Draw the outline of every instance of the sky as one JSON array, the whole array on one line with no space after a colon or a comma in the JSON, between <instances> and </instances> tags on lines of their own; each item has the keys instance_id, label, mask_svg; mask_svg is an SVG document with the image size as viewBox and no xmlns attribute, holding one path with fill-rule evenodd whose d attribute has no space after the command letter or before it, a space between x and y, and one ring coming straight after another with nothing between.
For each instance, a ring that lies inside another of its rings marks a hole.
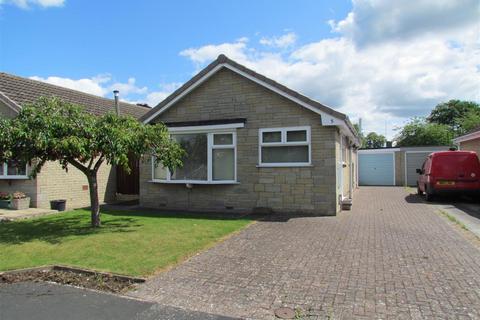
<instances>
[{"instance_id":1,"label":"sky","mask_svg":"<svg viewBox=\"0 0 480 320\"><path fill-rule=\"evenodd\" d=\"M480 2L476 0L417 0L413 1L371 0L319 0L158 1L28 0L0 0L0 71L59 85L106 97L112 97L112 90L118 89L122 100L154 106L222 53L242 64L347 115L355 123L361 118L364 133L375 131L391 139L410 118L427 115L436 104L453 98L480 102Z\"/></svg>"}]
</instances>

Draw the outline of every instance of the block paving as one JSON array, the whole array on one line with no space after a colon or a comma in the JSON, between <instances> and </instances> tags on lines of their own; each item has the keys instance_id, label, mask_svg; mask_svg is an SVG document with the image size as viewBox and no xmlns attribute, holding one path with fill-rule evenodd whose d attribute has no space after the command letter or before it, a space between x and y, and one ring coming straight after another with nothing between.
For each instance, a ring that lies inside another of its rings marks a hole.
<instances>
[{"instance_id":1,"label":"block paving","mask_svg":"<svg viewBox=\"0 0 480 320\"><path fill-rule=\"evenodd\" d=\"M352 211L341 213L334 217L301 217L258 222L236 235L171 270L153 277L131 295L168 305L192 310L251 319L274 319L274 309L285 306L296 309L299 318L308 319L480 319L480 250L477 244L469 240L431 206L400 187L363 187L356 192Z\"/></svg>"}]
</instances>

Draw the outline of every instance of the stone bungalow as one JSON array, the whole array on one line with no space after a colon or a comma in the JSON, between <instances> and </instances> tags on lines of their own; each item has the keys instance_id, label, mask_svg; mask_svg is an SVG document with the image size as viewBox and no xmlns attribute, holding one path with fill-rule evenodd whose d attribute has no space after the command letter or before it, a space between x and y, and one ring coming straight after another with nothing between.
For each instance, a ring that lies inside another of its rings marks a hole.
<instances>
[{"instance_id":1,"label":"stone bungalow","mask_svg":"<svg viewBox=\"0 0 480 320\"><path fill-rule=\"evenodd\" d=\"M334 215L341 210L341 203L350 200L357 185L357 158L356 151L359 144L358 136L347 116L286 87L231 60L222 54L217 59L141 118L144 123L165 122L171 134L188 152L183 167L171 172L160 166L155 168L151 158L140 162L140 204L146 207L200 211L267 211L316 215Z\"/></svg>"},{"instance_id":2,"label":"stone bungalow","mask_svg":"<svg viewBox=\"0 0 480 320\"><path fill-rule=\"evenodd\" d=\"M90 205L88 185L85 175L75 168L71 166L68 173L64 171L58 163L50 162L45 165L36 179L29 179L29 166L17 166L12 163L0 164L0 191L7 192L21 191L27 194L31 199L31 206L41 208L48 208L50 200L59 199L67 199L67 207L72 208L82 207ZM114 100L100 97L69 89L0 72L0 117L12 118L18 114L22 105L33 102L41 96L56 96L66 101L80 105L93 114L100 115L109 111L115 112ZM101 202L107 202L115 199L116 190L116 171L110 166L103 164L98 175L99 185L99 197ZM121 113L138 118L145 114L150 108L119 102Z\"/></svg>"}]
</instances>

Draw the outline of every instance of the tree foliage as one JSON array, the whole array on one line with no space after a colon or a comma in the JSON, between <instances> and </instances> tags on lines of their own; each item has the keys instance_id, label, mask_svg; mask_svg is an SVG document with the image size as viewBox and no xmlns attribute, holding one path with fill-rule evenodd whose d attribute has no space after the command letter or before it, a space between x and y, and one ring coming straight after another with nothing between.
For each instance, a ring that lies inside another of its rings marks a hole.
<instances>
[{"instance_id":1,"label":"tree foliage","mask_svg":"<svg viewBox=\"0 0 480 320\"><path fill-rule=\"evenodd\" d=\"M422 118L414 118L403 127L395 139L397 146L405 147L406 146L435 146L450 145L454 135L450 127L444 124L430 123Z\"/></svg>"},{"instance_id":2,"label":"tree foliage","mask_svg":"<svg viewBox=\"0 0 480 320\"><path fill-rule=\"evenodd\" d=\"M461 129L458 133L459 135L464 134L479 127L480 125L480 112L473 110L464 115L463 117L458 118L458 123Z\"/></svg>"},{"instance_id":3,"label":"tree foliage","mask_svg":"<svg viewBox=\"0 0 480 320\"><path fill-rule=\"evenodd\" d=\"M374 132L370 132L364 138L362 147L367 148L381 148L385 146L386 142L386 137L380 134L378 134Z\"/></svg>"},{"instance_id":4,"label":"tree foliage","mask_svg":"<svg viewBox=\"0 0 480 320\"><path fill-rule=\"evenodd\" d=\"M438 104L431 112L427 119L428 123L448 125L455 134L462 134L469 130L468 127L474 126L475 119L477 124L480 124L478 120L480 117L480 108L479 104L471 101L453 100L452 100Z\"/></svg>"},{"instance_id":5,"label":"tree foliage","mask_svg":"<svg viewBox=\"0 0 480 320\"><path fill-rule=\"evenodd\" d=\"M23 107L18 117L11 119L0 119L0 163L13 158L19 161L31 163L31 176L40 172L44 164L48 161L58 161L66 171L71 165L85 174L89 182L92 217L92 226L100 226L100 219L97 183L97 172L103 163L120 166L129 172L129 156L139 157L146 154L154 156L157 164L161 162L164 166L172 169L182 164L183 151L179 145L170 139L167 128L163 124L145 125L130 116L118 116L112 113L98 116L85 112L81 107L65 102L57 98L41 98L34 103Z\"/></svg>"}]
</instances>

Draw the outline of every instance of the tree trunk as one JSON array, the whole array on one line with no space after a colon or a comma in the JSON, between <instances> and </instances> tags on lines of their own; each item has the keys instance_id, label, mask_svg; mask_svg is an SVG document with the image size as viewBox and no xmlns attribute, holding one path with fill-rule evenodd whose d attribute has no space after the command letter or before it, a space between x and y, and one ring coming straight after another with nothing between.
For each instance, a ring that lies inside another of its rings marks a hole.
<instances>
[{"instance_id":1,"label":"tree trunk","mask_svg":"<svg viewBox=\"0 0 480 320\"><path fill-rule=\"evenodd\" d=\"M92 227L101 227L100 212L98 193L97 173L93 172L88 175L88 180L90 193L91 211L91 223Z\"/></svg>"}]
</instances>

